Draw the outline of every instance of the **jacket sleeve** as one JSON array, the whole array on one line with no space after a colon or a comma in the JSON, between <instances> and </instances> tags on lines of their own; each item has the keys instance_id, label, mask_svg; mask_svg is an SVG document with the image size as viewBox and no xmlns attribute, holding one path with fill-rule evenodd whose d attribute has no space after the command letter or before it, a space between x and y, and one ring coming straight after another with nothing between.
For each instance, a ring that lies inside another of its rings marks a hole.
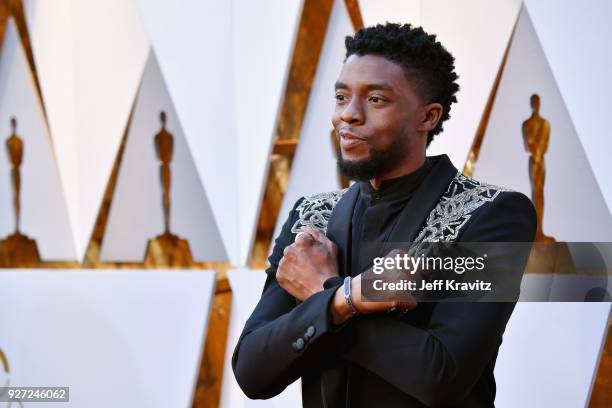
<instances>
[{"instance_id":1,"label":"jacket sleeve","mask_svg":"<svg viewBox=\"0 0 612 408\"><path fill-rule=\"evenodd\" d=\"M329 316L329 305L338 286L334 286L317 293L300 303L277 283L275 276L278 264L282 257L284 248L293 243L295 236L291 231L291 227L297 219L296 208L300 201L298 200L275 243L273 251L269 259L270 266L266 271L267 277L261 298L246 324L235 348L232 360L232 366L237 382L248 397L254 399L263 399L270 398L280 393L290 384L323 361L338 357L336 351L338 342Z\"/></svg>"},{"instance_id":2,"label":"jacket sleeve","mask_svg":"<svg viewBox=\"0 0 612 408\"><path fill-rule=\"evenodd\" d=\"M428 324L423 327L416 327L406 322L388 315L376 315L364 316L351 326L351 338L358 339L344 355L345 359L366 369L429 406L444 406L455 405L465 398L478 380L487 364L495 355L501 343L506 324L516 303L440 302L435 304ZM536 224L536 214L530 200L520 193L504 192L494 201L477 212L460 237L461 241L482 242L531 242L535 234Z\"/></svg>"}]
</instances>

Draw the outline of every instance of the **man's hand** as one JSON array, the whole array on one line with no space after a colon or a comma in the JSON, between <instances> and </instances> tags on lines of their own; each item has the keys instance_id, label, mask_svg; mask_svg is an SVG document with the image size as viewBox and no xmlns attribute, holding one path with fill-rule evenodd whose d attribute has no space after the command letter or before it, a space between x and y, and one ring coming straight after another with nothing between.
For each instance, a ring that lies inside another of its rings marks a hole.
<instances>
[{"instance_id":1,"label":"man's hand","mask_svg":"<svg viewBox=\"0 0 612 408\"><path fill-rule=\"evenodd\" d=\"M394 308L406 311L412 310L417 307L417 302L407 292L408 299L399 300L397 297L390 293L387 297L389 300L382 298L376 301L368 301L363 298L362 293L362 279L370 279L374 276L372 272L371 268L351 279L351 294L353 306L359 314L370 314L384 312L390 309ZM334 324L340 324L352 317L352 314L345 299L343 287L339 287L336 292L333 300L330 306L332 317ZM386 272L386 277L393 281L399 281L405 278L420 279L422 274L408 275L404 272L400 272L395 270L390 270ZM386 257L394 258L396 254L403 254L403 251L393 250Z\"/></svg>"},{"instance_id":2,"label":"man's hand","mask_svg":"<svg viewBox=\"0 0 612 408\"><path fill-rule=\"evenodd\" d=\"M296 237L295 242L285 248L282 259L279 263L276 274L276 279L280 286L297 299L303 301L315 293L323 290L323 283L329 278L338 275L337 246L320 231L306 226Z\"/></svg>"},{"instance_id":3,"label":"man's hand","mask_svg":"<svg viewBox=\"0 0 612 408\"><path fill-rule=\"evenodd\" d=\"M361 294L361 280L363 273L351 279L351 294L353 305L359 314L371 314L388 311L390 309L394 308L405 311L413 310L417 305L417 301L368 301L364 300ZM335 292L334 298L330 306L331 310L332 318L334 324L338 325L353 317L345 298L342 285Z\"/></svg>"}]
</instances>

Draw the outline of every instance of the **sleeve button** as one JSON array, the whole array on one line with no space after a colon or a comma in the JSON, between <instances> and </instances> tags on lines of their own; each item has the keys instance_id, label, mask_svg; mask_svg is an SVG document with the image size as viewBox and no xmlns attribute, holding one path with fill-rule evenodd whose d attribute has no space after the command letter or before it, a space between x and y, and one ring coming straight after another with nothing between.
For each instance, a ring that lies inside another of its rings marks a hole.
<instances>
[{"instance_id":1,"label":"sleeve button","mask_svg":"<svg viewBox=\"0 0 612 408\"><path fill-rule=\"evenodd\" d=\"M310 325L307 329L305 333L305 337L306 337L309 339L315 336L316 330L314 326L312 325Z\"/></svg>"},{"instance_id":2,"label":"sleeve button","mask_svg":"<svg viewBox=\"0 0 612 408\"><path fill-rule=\"evenodd\" d=\"M302 350L304 346L304 341L302 338L298 338L293 344L292 342L292 347L294 351L298 352Z\"/></svg>"}]
</instances>

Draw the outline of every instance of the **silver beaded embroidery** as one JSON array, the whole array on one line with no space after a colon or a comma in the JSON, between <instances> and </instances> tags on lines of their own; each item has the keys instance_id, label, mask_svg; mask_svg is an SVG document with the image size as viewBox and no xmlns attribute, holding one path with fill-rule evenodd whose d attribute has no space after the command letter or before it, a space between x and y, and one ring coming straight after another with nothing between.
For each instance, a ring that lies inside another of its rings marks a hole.
<instances>
[{"instance_id":1,"label":"silver beaded embroidery","mask_svg":"<svg viewBox=\"0 0 612 408\"><path fill-rule=\"evenodd\" d=\"M320 230L326 234L328 221L335 206L348 189L322 193L305 196L301 203L297 206L298 218L290 231L295 234L301 231L304 227L313 227Z\"/></svg>"},{"instance_id":2,"label":"silver beaded embroidery","mask_svg":"<svg viewBox=\"0 0 612 408\"><path fill-rule=\"evenodd\" d=\"M460 231L470 218L472 213L486 203L494 200L503 191L511 191L511 190L479 182L458 172L450 184L437 205L430 213L424 226L416 237L414 242L448 242L456 239Z\"/></svg>"},{"instance_id":3,"label":"silver beaded embroidery","mask_svg":"<svg viewBox=\"0 0 612 408\"><path fill-rule=\"evenodd\" d=\"M458 172L449 185L436 206L429 214L425 224L413 242L430 242L453 241L458 237L459 233L469 220L473 212L486 203L494 200L502 192L511 190L477 181ZM326 234L328 221L335 206L348 189L322 193L305 196L303 201L297 206L298 218L292 227L291 232L295 234L307 226L317 228Z\"/></svg>"}]
</instances>

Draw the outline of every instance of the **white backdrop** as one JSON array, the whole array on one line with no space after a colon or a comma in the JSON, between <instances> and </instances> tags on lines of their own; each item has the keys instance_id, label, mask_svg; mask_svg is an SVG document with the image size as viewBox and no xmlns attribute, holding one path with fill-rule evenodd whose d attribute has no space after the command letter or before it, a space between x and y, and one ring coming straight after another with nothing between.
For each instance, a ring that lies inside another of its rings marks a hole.
<instances>
[{"instance_id":1,"label":"white backdrop","mask_svg":"<svg viewBox=\"0 0 612 408\"><path fill-rule=\"evenodd\" d=\"M76 251L68 215L64 191L54 154L54 151L38 95L14 21L9 19L0 55L0 239L15 231L13 207L13 190L11 178L11 165L5 142L11 133L10 119L14 116L17 120L17 133L23 142L23 156L20 168L21 182L21 211L20 224L22 233L36 240L41 257L46 260L72 260L76 258Z\"/></svg>"},{"instance_id":2,"label":"white backdrop","mask_svg":"<svg viewBox=\"0 0 612 408\"><path fill-rule=\"evenodd\" d=\"M531 198L531 189L528 168L530 158L523 145L522 123L531 116L530 97L536 92L541 98L540 115L550 121L551 127L549 147L545 157L546 163L546 178L544 188L545 206L543 227L545 233L563 241L612 241L612 218L576 132L531 22L528 12L524 9L521 14L486 132L474 173L475 178L520 191Z\"/></svg>"},{"instance_id":3,"label":"white backdrop","mask_svg":"<svg viewBox=\"0 0 612 408\"><path fill-rule=\"evenodd\" d=\"M163 272L141 271L46 271L21 270L0 273L0 346L9 361L10 373L0 372L0 384L10 381L11 386L70 386L70 403L45 403L44 406L61 408L153 407L190 407L199 368L215 281L215 273L207 271L171 271ZM36 405L25 402L25 408Z\"/></svg>"},{"instance_id":4,"label":"white backdrop","mask_svg":"<svg viewBox=\"0 0 612 408\"><path fill-rule=\"evenodd\" d=\"M571 408L588 406L589 400L609 322L610 303L527 303L518 303L506 329L496 365L495 372L497 387L496 406L501 408L510 407L520 407L531 408L548 407Z\"/></svg>"},{"instance_id":5,"label":"white backdrop","mask_svg":"<svg viewBox=\"0 0 612 408\"><path fill-rule=\"evenodd\" d=\"M444 125L444 132L436 136L427 152L432 155L447 153L457 168L462 169L468 155L488 98L492 88L521 6L521 0L500 0L496 1L480 0L455 1L451 0L421 0L422 24L425 30L437 34L437 38L454 56L460 90L457 95L458 102L451 108L451 117Z\"/></svg>"},{"instance_id":6,"label":"white backdrop","mask_svg":"<svg viewBox=\"0 0 612 408\"><path fill-rule=\"evenodd\" d=\"M52 139L59 141L55 148L60 151L58 164L65 184L79 260L83 258L102 200L121 137L124 132L147 56L149 43L134 0L84 1L62 0L50 2L43 0L24 0L24 7L32 42L32 47L48 112Z\"/></svg>"},{"instance_id":7,"label":"white backdrop","mask_svg":"<svg viewBox=\"0 0 612 408\"><path fill-rule=\"evenodd\" d=\"M605 0L589 0L582 2L579 7L573 1L541 0L524 0L538 37L583 147L608 207L608 212L612 211L612 184L609 180L610 168L610 160L609 155L612 150L612 141L607 131L610 108L608 102L609 96L612 92L612 83L609 79L609 68L612 63L612 54L606 51L609 47L609 40L612 36L612 27L609 23L609 18L612 14L612 3Z\"/></svg>"},{"instance_id":8,"label":"white backdrop","mask_svg":"<svg viewBox=\"0 0 612 408\"><path fill-rule=\"evenodd\" d=\"M188 240L195 261L227 260L227 256L215 217L201 183L189 148L155 56L151 50L139 90L110 209L100 256L102 261L143 261L148 240L163 232L164 228L161 179L158 160L155 149L154 138L161 128L160 111L166 111L166 130L174 136L173 158L170 164L171 179L170 186L171 201L170 220L170 231Z\"/></svg>"}]
</instances>

